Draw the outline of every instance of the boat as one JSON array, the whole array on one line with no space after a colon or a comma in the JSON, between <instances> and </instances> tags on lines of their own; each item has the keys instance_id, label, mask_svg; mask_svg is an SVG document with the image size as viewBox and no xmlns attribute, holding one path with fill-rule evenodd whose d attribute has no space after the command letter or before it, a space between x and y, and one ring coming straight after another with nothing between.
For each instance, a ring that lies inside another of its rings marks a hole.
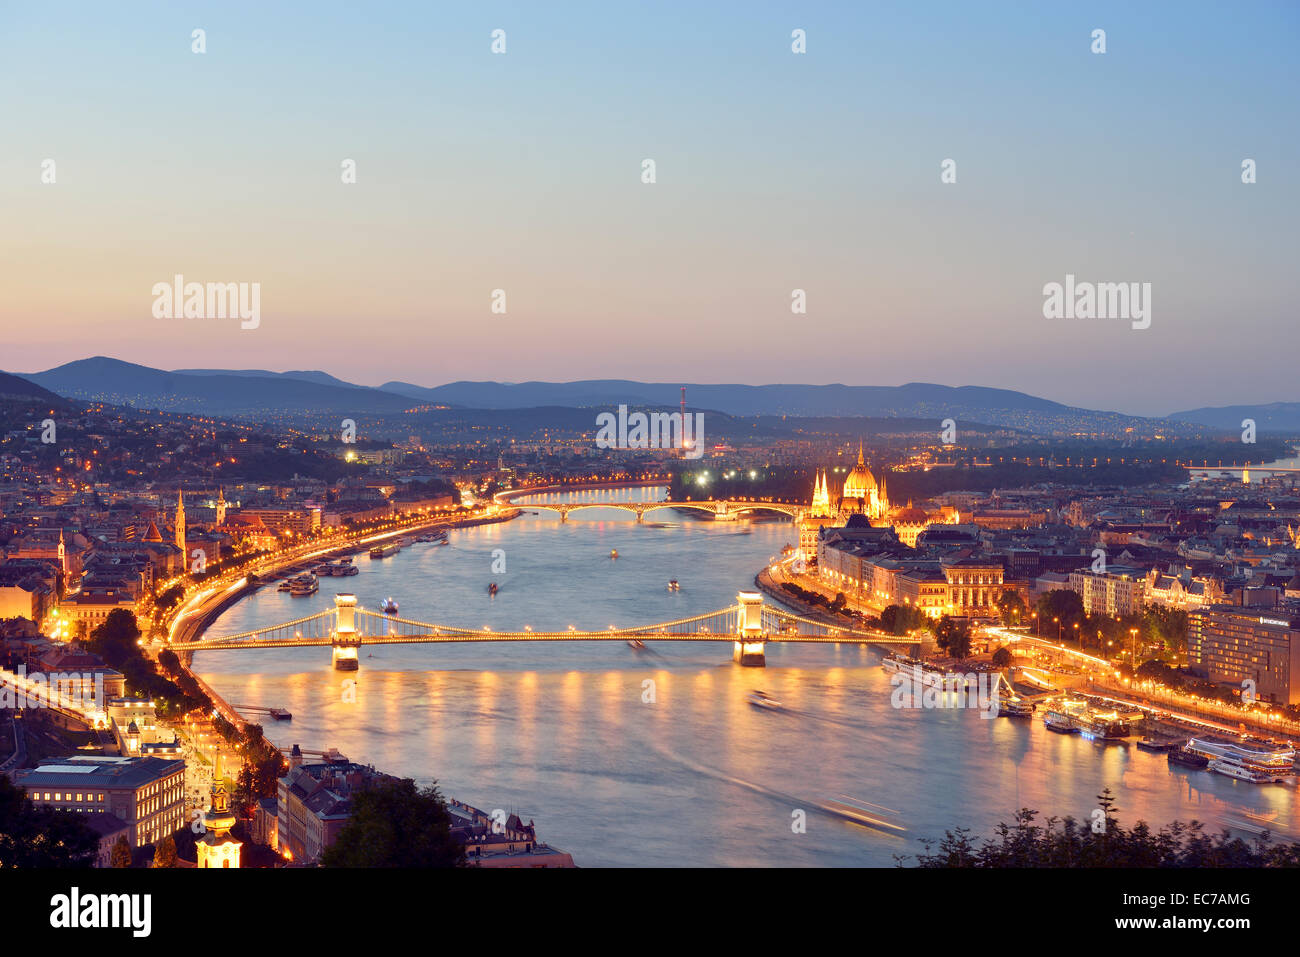
<instances>
[{"instance_id":1,"label":"boat","mask_svg":"<svg viewBox=\"0 0 1300 957\"><path fill-rule=\"evenodd\" d=\"M887 819L887 816L897 816L897 812L862 802L848 799L844 800L830 800L820 805L822 810L856 824L881 829L901 832L906 831L904 827Z\"/></svg>"},{"instance_id":2,"label":"boat","mask_svg":"<svg viewBox=\"0 0 1300 957\"><path fill-rule=\"evenodd\" d=\"M1032 717L1035 709L1035 704L1018 697L999 698L998 705L998 715L1006 717Z\"/></svg>"},{"instance_id":3,"label":"boat","mask_svg":"<svg viewBox=\"0 0 1300 957\"><path fill-rule=\"evenodd\" d=\"M618 553L616 549L612 549L610 553L610 559L618 559Z\"/></svg>"},{"instance_id":4,"label":"boat","mask_svg":"<svg viewBox=\"0 0 1300 957\"><path fill-rule=\"evenodd\" d=\"M277 588L277 591L282 592L289 592L292 587L290 579L285 579L280 582Z\"/></svg>"},{"instance_id":5,"label":"boat","mask_svg":"<svg viewBox=\"0 0 1300 957\"><path fill-rule=\"evenodd\" d=\"M319 588L318 580L315 574L309 573L295 577L289 581L290 587L290 594L295 597L308 596L317 592Z\"/></svg>"},{"instance_id":6,"label":"boat","mask_svg":"<svg viewBox=\"0 0 1300 957\"><path fill-rule=\"evenodd\" d=\"M680 587L678 581L675 579L671 579L668 584L668 591L678 591Z\"/></svg>"},{"instance_id":7,"label":"boat","mask_svg":"<svg viewBox=\"0 0 1300 957\"><path fill-rule=\"evenodd\" d=\"M1082 736L1091 740L1115 740L1126 738L1131 732L1130 723L1114 711L1104 712L1088 708L1075 717L1076 727Z\"/></svg>"},{"instance_id":8,"label":"boat","mask_svg":"<svg viewBox=\"0 0 1300 957\"><path fill-rule=\"evenodd\" d=\"M271 717L278 721L285 721L292 720L292 713L285 709L277 708L270 708L269 713Z\"/></svg>"},{"instance_id":9,"label":"boat","mask_svg":"<svg viewBox=\"0 0 1300 957\"><path fill-rule=\"evenodd\" d=\"M395 615L398 611L398 603L389 596L381 605L381 610L386 614Z\"/></svg>"},{"instance_id":10,"label":"boat","mask_svg":"<svg viewBox=\"0 0 1300 957\"><path fill-rule=\"evenodd\" d=\"M645 649L645 645L642 640L633 638L627 640L628 647L639 650Z\"/></svg>"},{"instance_id":11,"label":"boat","mask_svg":"<svg viewBox=\"0 0 1300 957\"><path fill-rule=\"evenodd\" d=\"M448 538L446 529L440 529L433 532L420 535L414 539L415 542L420 543L447 544Z\"/></svg>"},{"instance_id":12,"label":"boat","mask_svg":"<svg viewBox=\"0 0 1300 957\"><path fill-rule=\"evenodd\" d=\"M333 574L331 563L324 563L315 567L312 571L318 576L329 576Z\"/></svg>"},{"instance_id":13,"label":"boat","mask_svg":"<svg viewBox=\"0 0 1300 957\"><path fill-rule=\"evenodd\" d=\"M1176 741L1147 737L1143 737L1137 743L1138 749L1149 752L1156 753L1168 752L1178 746Z\"/></svg>"},{"instance_id":14,"label":"boat","mask_svg":"<svg viewBox=\"0 0 1300 957\"><path fill-rule=\"evenodd\" d=\"M488 585L488 592L490 596L495 596L498 592L499 589L497 584L493 582Z\"/></svg>"},{"instance_id":15,"label":"boat","mask_svg":"<svg viewBox=\"0 0 1300 957\"><path fill-rule=\"evenodd\" d=\"M1167 760L1170 765L1178 765L1198 769L1205 769L1209 762L1208 758L1180 746L1168 751Z\"/></svg>"},{"instance_id":16,"label":"boat","mask_svg":"<svg viewBox=\"0 0 1300 957\"><path fill-rule=\"evenodd\" d=\"M370 550L369 555L370 559L381 559L389 557L398 553L401 548L401 542L393 542L387 544L376 546Z\"/></svg>"},{"instance_id":17,"label":"boat","mask_svg":"<svg viewBox=\"0 0 1300 957\"><path fill-rule=\"evenodd\" d=\"M1051 731L1063 734L1074 734L1078 729L1075 725L1073 715L1056 707L1046 709L1043 720L1046 728Z\"/></svg>"},{"instance_id":18,"label":"boat","mask_svg":"<svg viewBox=\"0 0 1300 957\"><path fill-rule=\"evenodd\" d=\"M1282 783L1295 776L1295 750L1288 746L1251 746L1202 738L1191 738L1187 744L1187 750L1206 758L1209 763L1209 770L1237 779L1257 783Z\"/></svg>"},{"instance_id":19,"label":"boat","mask_svg":"<svg viewBox=\"0 0 1300 957\"><path fill-rule=\"evenodd\" d=\"M339 562L331 565L329 574L336 577L341 577L359 574L359 568L349 562Z\"/></svg>"},{"instance_id":20,"label":"boat","mask_svg":"<svg viewBox=\"0 0 1300 957\"><path fill-rule=\"evenodd\" d=\"M772 698L763 691L753 691L748 696L748 702L754 707L771 710L781 710L782 706L780 702Z\"/></svg>"}]
</instances>

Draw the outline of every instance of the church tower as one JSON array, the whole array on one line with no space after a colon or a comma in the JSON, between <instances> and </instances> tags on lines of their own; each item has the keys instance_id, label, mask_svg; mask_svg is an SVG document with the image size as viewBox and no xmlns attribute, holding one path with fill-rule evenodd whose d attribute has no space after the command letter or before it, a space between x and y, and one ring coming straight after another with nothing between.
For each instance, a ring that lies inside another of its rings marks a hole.
<instances>
[{"instance_id":1,"label":"church tower","mask_svg":"<svg viewBox=\"0 0 1300 957\"><path fill-rule=\"evenodd\" d=\"M184 556L186 550L186 527L185 512L183 502L183 490L178 490L178 504L176 513L175 528L176 544Z\"/></svg>"},{"instance_id":2,"label":"church tower","mask_svg":"<svg viewBox=\"0 0 1300 957\"><path fill-rule=\"evenodd\" d=\"M239 868L242 843L229 835L229 831L236 825L236 818L229 808L227 793L224 787L218 784L211 791L211 806L202 822L207 831L196 845L198 868Z\"/></svg>"},{"instance_id":3,"label":"church tower","mask_svg":"<svg viewBox=\"0 0 1300 957\"><path fill-rule=\"evenodd\" d=\"M60 566L62 572L66 575L67 571L66 550L63 528L60 528L60 536L57 548L57 556Z\"/></svg>"},{"instance_id":4,"label":"church tower","mask_svg":"<svg viewBox=\"0 0 1300 957\"><path fill-rule=\"evenodd\" d=\"M224 498L224 491L223 487L219 487L219 492L215 507L216 509L215 523L217 527L224 526L226 515L227 504Z\"/></svg>"}]
</instances>

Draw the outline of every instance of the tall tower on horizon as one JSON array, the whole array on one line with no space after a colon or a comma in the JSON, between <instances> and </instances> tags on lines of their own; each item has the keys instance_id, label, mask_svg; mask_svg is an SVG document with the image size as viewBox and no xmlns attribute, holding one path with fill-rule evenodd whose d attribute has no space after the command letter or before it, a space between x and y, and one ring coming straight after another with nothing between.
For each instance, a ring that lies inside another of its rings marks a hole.
<instances>
[{"instance_id":1,"label":"tall tower on horizon","mask_svg":"<svg viewBox=\"0 0 1300 957\"><path fill-rule=\"evenodd\" d=\"M215 525L218 527L224 526L226 515L227 504L224 498L224 488L219 486L219 492L215 507Z\"/></svg>"},{"instance_id":2,"label":"tall tower on horizon","mask_svg":"<svg viewBox=\"0 0 1300 957\"><path fill-rule=\"evenodd\" d=\"M180 549L183 556L186 550L186 525L185 512L183 502L183 490L178 488L178 501L175 524L175 539L177 547Z\"/></svg>"}]
</instances>

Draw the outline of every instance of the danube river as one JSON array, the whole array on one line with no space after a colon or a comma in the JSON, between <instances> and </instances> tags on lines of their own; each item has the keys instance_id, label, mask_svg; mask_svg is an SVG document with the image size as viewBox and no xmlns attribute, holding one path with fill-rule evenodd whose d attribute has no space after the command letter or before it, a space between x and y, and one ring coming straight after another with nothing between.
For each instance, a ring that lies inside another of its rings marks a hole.
<instances>
[{"instance_id":1,"label":"danube river","mask_svg":"<svg viewBox=\"0 0 1300 957\"><path fill-rule=\"evenodd\" d=\"M984 836L1024 805L1052 815L1088 818L1104 785L1112 788L1124 823L1199 819L1215 829L1233 822L1300 839L1296 792L1292 786L1257 786L1204 771L1170 770L1163 755L1049 733L1039 720L985 719L975 710L903 710L892 708L890 677L879 668L880 652L849 646L769 645L766 669L733 665L730 644L651 643L642 651L620 641L363 647L353 676L331 670L329 648L198 653L194 667L228 701L290 709L292 723L264 722L267 735L281 746L336 747L353 760L426 783L435 778L445 793L487 810L502 808L536 820L541 839L572 853L578 865L886 865L921 848L917 841L963 825ZM207 633L213 637L277 623L331 607L334 592L353 592L370 609L391 595L405 617L436 623L505 630L627 627L708 612L734 603L737 591L752 588L754 573L796 535L788 522L719 523L661 509L638 526L629 513L602 509L574 513L564 525L553 512L450 533L450 546L416 544L383 561L357 555L358 576L322 579L320 593L299 599L266 587L224 613ZM816 806L844 799L888 808L907 831L900 835L868 829L816 811ZM761 689L785 705L782 711L757 710L746 697ZM631 489L597 494L638 501L662 496L663 490ZM342 691L348 678L357 680L354 703ZM806 812L806 832L791 827L799 810Z\"/></svg>"}]
</instances>

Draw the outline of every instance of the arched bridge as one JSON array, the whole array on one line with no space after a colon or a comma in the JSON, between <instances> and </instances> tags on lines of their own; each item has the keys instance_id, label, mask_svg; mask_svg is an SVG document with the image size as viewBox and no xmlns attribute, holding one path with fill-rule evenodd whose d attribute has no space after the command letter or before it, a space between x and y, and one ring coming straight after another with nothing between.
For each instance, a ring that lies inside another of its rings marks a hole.
<instances>
[{"instance_id":1,"label":"arched bridge","mask_svg":"<svg viewBox=\"0 0 1300 957\"><path fill-rule=\"evenodd\" d=\"M561 522L565 522L571 512L594 508L621 509L635 514L637 523L642 522L645 514L654 510L672 508L692 509L713 514L720 519L730 518L757 511L768 511L786 514L796 521L805 510L805 506L788 503L764 501L734 500L666 501L644 502L619 502L593 499L589 501L576 501L557 503L546 503L512 500L507 503L512 507L527 510L547 509L559 513Z\"/></svg>"},{"instance_id":2,"label":"arched bridge","mask_svg":"<svg viewBox=\"0 0 1300 957\"><path fill-rule=\"evenodd\" d=\"M741 592L735 605L701 615L648 625L592 631L537 631L527 627L522 631L501 631L422 622L358 608L354 595L335 595L335 608L299 619L242 633L168 645L180 655L202 650L244 650L293 647L332 646L335 668L354 671L358 665L357 649L363 644L431 644L514 641L657 641L734 642L733 659L746 665L764 665L766 642L875 644L898 647L913 643L908 639L876 632L831 625L801 617L764 603L760 593Z\"/></svg>"}]
</instances>

